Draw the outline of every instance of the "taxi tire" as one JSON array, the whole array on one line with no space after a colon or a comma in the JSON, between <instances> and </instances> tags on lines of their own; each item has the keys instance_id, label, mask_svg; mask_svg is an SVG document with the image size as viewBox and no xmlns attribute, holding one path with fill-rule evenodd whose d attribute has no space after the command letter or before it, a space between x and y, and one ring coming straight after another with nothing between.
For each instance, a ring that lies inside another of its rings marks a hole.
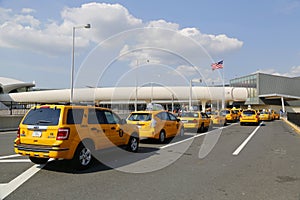
<instances>
[{"instance_id":1,"label":"taxi tire","mask_svg":"<svg viewBox=\"0 0 300 200\"><path fill-rule=\"evenodd\" d=\"M197 132L200 133L204 132L205 130L204 124L202 123L200 128L198 128Z\"/></svg>"},{"instance_id":2,"label":"taxi tire","mask_svg":"<svg viewBox=\"0 0 300 200\"><path fill-rule=\"evenodd\" d=\"M32 162L36 164L44 164L48 162L49 158L43 158L33 157L29 157L29 158L31 161Z\"/></svg>"},{"instance_id":3,"label":"taxi tire","mask_svg":"<svg viewBox=\"0 0 300 200\"><path fill-rule=\"evenodd\" d=\"M164 130L161 130L159 134L159 143L165 143L166 139L166 134Z\"/></svg>"},{"instance_id":4,"label":"taxi tire","mask_svg":"<svg viewBox=\"0 0 300 200\"><path fill-rule=\"evenodd\" d=\"M80 143L77 148L75 152L74 156L72 160L72 164L75 168L76 169L81 170L86 169L93 163L94 159L92 155L92 153L94 150L93 146L91 144L87 145L89 144L84 145L83 143Z\"/></svg>"},{"instance_id":5,"label":"taxi tire","mask_svg":"<svg viewBox=\"0 0 300 200\"><path fill-rule=\"evenodd\" d=\"M127 150L131 152L137 152L139 147L139 138L135 136L131 136L128 142L127 146Z\"/></svg>"}]
</instances>

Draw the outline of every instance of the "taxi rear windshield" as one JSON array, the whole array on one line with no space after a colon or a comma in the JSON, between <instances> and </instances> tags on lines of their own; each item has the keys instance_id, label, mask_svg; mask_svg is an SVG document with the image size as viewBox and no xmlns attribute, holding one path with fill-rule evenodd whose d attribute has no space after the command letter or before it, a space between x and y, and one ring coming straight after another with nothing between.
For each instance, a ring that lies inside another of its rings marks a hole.
<instances>
[{"instance_id":1,"label":"taxi rear windshield","mask_svg":"<svg viewBox=\"0 0 300 200\"><path fill-rule=\"evenodd\" d=\"M199 116L199 114L198 113L190 112L183 112L181 116L182 117L187 117L198 118Z\"/></svg>"},{"instance_id":2,"label":"taxi rear windshield","mask_svg":"<svg viewBox=\"0 0 300 200\"><path fill-rule=\"evenodd\" d=\"M40 108L38 109L34 109L30 110L23 121L23 124L28 125L58 125L60 113L61 111L60 109L44 108Z\"/></svg>"},{"instance_id":3,"label":"taxi rear windshield","mask_svg":"<svg viewBox=\"0 0 300 200\"><path fill-rule=\"evenodd\" d=\"M244 111L243 114L246 115L255 115L256 114L255 111L247 110L248 111Z\"/></svg>"},{"instance_id":4,"label":"taxi rear windshield","mask_svg":"<svg viewBox=\"0 0 300 200\"><path fill-rule=\"evenodd\" d=\"M133 121L151 121L152 117L151 118L151 114L145 113L134 113L132 114L131 114L129 118L128 119L128 120Z\"/></svg>"}]
</instances>

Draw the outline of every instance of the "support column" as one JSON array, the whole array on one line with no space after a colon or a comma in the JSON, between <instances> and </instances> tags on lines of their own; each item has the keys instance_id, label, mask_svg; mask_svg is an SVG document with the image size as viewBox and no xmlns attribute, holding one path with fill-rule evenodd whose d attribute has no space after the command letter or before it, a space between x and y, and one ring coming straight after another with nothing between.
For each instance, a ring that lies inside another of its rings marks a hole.
<instances>
[{"instance_id":1,"label":"support column","mask_svg":"<svg viewBox=\"0 0 300 200\"><path fill-rule=\"evenodd\" d=\"M285 113L285 106L284 101L284 97L281 97L282 109L283 113Z\"/></svg>"},{"instance_id":2,"label":"support column","mask_svg":"<svg viewBox=\"0 0 300 200\"><path fill-rule=\"evenodd\" d=\"M201 101L202 108L202 112L205 112L205 107L207 102L208 101L205 100Z\"/></svg>"}]
</instances>

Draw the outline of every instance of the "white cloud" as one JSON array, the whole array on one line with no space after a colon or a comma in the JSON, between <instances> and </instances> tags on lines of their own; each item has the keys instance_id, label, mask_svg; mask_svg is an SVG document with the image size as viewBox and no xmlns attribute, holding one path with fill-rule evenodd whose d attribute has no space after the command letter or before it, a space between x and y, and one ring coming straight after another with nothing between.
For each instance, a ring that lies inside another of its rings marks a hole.
<instances>
[{"instance_id":1,"label":"white cloud","mask_svg":"<svg viewBox=\"0 0 300 200\"><path fill-rule=\"evenodd\" d=\"M36 11L34 9L28 8L23 8L21 11L21 13L26 14L33 13Z\"/></svg>"},{"instance_id":2,"label":"white cloud","mask_svg":"<svg viewBox=\"0 0 300 200\"><path fill-rule=\"evenodd\" d=\"M194 40L211 54L220 53L238 49L242 47L243 43L235 38L231 38L225 35L214 35L202 34L197 28L189 28L179 29L180 25L175 23L160 20L145 22L131 15L127 9L119 4L93 3L82 4L82 7L66 8L61 11L61 19L56 21L51 21L43 22L31 15L35 10L28 8L22 9L21 13L14 13L13 10L0 8L1 12L0 17L0 47L24 49L46 54L54 55L58 55L62 53L69 53L71 46L71 31L73 26L78 25L83 25L89 23L93 26L90 30L80 30L76 31L76 47L78 48L87 46L91 42L98 43L110 37L123 31L130 30L137 28L149 28L158 27L171 30L175 32L172 37L161 34L167 32L156 32L156 34L150 34L141 36L137 39L135 44L129 44L129 49L133 47L146 45L150 46L158 44L180 52L189 52L193 53L195 47L185 47L186 38L176 36L177 33Z\"/></svg>"},{"instance_id":3,"label":"white cloud","mask_svg":"<svg viewBox=\"0 0 300 200\"><path fill-rule=\"evenodd\" d=\"M79 8L67 8L63 10L61 15L64 20L64 24L69 24L67 25L74 24L84 24L89 23L92 25L92 29L89 31L93 34L85 33L87 37L88 37L93 41L97 43L110 37L111 36L119 33L126 30L135 28L142 27L142 20L136 18L129 13L127 9L119 4L94 3L87 3L89 4L84 4Z\"/></svg>"},{"instance_id":4,"label":"white cloud","mask_svg":"<svg viewBox=\"0 0 300 200\"><path fill-rule=\"evenodd\" d=\"M196 69L193 66L181 65L179 66L175 69L175 71L170 72L170 74L175 75L179 76L177 75L180 74L184 76L191 76L197 73Z\"/></svg>"},{"instance_id":5,"label":"white cloud","mask_svg":"<svg viewBox=\"0 0 300 200\"><path fill-rule=\"evenodd\" d=\"M279 72L274 69L269 69L259 70L254 73L263 73L268 74L281 76L292 77L300 77L300 66L295 66L291 67L288 71L284 72Z\"/></svg>"}]
</instances>

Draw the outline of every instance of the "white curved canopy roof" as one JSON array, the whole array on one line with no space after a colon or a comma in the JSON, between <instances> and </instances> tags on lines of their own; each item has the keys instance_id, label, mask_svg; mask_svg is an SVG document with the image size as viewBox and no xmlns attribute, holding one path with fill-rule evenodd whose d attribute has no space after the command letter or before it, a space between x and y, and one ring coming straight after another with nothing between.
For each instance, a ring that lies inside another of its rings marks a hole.
<instances>
[{"instance_id":1,"label":"white curved canopy roof","mask_svg":"<svg viewBox=\"0 0 300 200\"><path fill-rule=\"evenodd\" d=\"M4 77L0 77L0 89L2 93L10 93L12 91L22 88L30 88L35 86L35 84L33 83L28 83L13 79Z\"/></svg>"},{"instance_id":2,"label":"white curved canopy roof","mask_svg":"<svg viewBox=\"0 0 300 200\"><path fill-rule=\"evenodd\" d=\"M141 87L137 89L134 87L121 87L117 88L113 87L109 88L90 88L74 89L74 98L73 102L87 102L94 101L92 102L111 101L134 101L137 93L137 98L140 102L141 100L150 102L152 100L162 100L169 101L173 100L182 101L188 101L190 96L190 87L182 87ZM70 96L70 89L64 89L62 90L56 90L38 91L17 93L5 94L0 95L0 101L30 102L56 103L57 102L69 102ZM192 100L208 100L206 101L215 100L221 100L223 95L223 87L200 87L194 86L192 89ZM245 101L248 97L248 92L246 88L241 88L225 87L225 101Z\"/></svg>"}]
</instances>

